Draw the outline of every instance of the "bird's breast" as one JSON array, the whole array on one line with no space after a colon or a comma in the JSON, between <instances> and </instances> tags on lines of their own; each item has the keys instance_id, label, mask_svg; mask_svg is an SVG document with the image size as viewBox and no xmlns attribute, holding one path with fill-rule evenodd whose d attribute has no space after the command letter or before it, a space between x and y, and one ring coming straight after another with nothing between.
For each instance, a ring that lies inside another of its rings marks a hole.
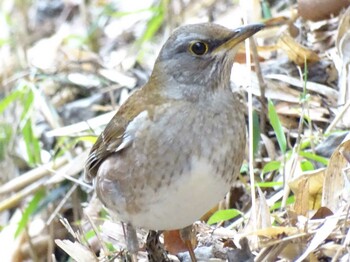
<instances>
[{"instance_id":1,"label":"bird's breast","mask_svg":"<svg viewBox=\"0 0 350 262\"><path fill-rule=\"evenodd\" d=\"M239 171L244 155L245 131L243 115L230 106L213 110L209 106L207 110L189 105L181 104L163 108L150 119L145 112L133 125L130 146L113 155L102 164L99 171L96 185L99 196L107 207L116 213L122 221L131 223L135 226L154 230L177 229L190 225L223 198L228 191L236 175Z\"/></svg>"},{"instance_id":2,"label":"bird's breast","mask_svg":"<svg viewBox=\"0 0 350 262\"><path fill-rule=\"evenodd\" d=\"M144 195L146 201L142 201L144 207L141 211L131 215L125 214L125 218L134 225L148 229L157 230L168 230L184 228L200 218L207 211L220 201L229 190L230 184L217 174L215 170L216 168L205 159L191 158L191 169L184 173L180 173L174 174L177 178L169 185L160 186L155 194L152 189L145 190Z\"/></svg>"}]
</instances>

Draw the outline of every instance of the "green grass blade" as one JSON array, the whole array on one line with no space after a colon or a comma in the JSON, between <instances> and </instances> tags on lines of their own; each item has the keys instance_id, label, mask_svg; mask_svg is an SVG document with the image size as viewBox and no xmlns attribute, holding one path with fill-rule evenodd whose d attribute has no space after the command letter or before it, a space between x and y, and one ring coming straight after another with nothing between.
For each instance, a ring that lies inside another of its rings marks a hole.
<instances>
[{"instance_id":1,"label":"green grass blade","mask_svg":"<svg viewBox=\"0 0 350 262\"><path fill-rule=\"evenodd\" d=\"M262 170L262 174L263 174L274 171L278 170L281 166L283 164L279 161L271 161L264 165L264 166Z\"/></svg>"},{"instance_id":2,"label":"green grass blade","mask_svg":"<svg viewBox=\"0 0 350 262\"><path fill-rule=\"evenodd\" d=\"M0 162L4 160L6 151L7 150L7 146L11 140L12 134L12 128L10 124L0 122Z\"/></svg>"},{"instance_id":3,"label":"green grass blade","mask_svg":"<svg viewBox=\"0 0 350 262\"><path fill-rule=\"evenodd\" d=\"M309 161L307 160L303 160L300 165L301 165L302 172L303 171L311 171L315 169L313 164Z\"/></svg>"},{"instance_id":4,"label":"green grass blade","mask_svg":"<svg viewBox=\"0 0 350 262\"><path fill-rule=\"evenodd\" d=\"M259 146L260 138L261 131L260 128L259 118L257 113L254 109L253 114L253 151L254 157L257 154Z\"/></svg>"},{"instance_id":5,"label":"green grass blade","mask_svg":"<svg viewBox=\"0 0 350 262\"><path fill-rule=\"evenodd\" d=\"M151 39L159 29L163 22L164 18L164 13L161 8L160 6L156 12L155 12L153 16L148 23L146 31L144 33L140 39L140 44L147 41Z\"/></svg>"},{"instance_id":6,"label":"green grass blade","mask_svg":"<svg viewBox=\"0 0 350 262\"><path fill-rule=\"evenodd\" d=\"M42 190L37 191L34 196L32 200L30 201L28 205L24 211L21 219L19 222L17 229L15 233L15 237L18 237L19 235L24 229L27 225L29 221L30 216L34 213L39 204L40 201L44 198L45 194L45 190L44 189L40 189Z\"/></svg>"},{"instance_id":7,"label":"green grass blade","mask_svg":"<svg viewBox=\"0 0 350 262\"><path fill-rule=\"evenodd\" d=\"M268 114L270 121L271 124L275 132L276 136L281 152L282 150L283 155L286 151L287 146L286 139L283 129L283 128L279 119L277 113L273 104L271 100L268 100Z\"/></svg>"},{"instance_id":8,"label":"green grass blade","mask_svg":"<svg viewBox=\"0 0 350 262\"><path fill-rule=\"evenodd\" d=\"M12 91L10 94L0 101L0 114L4 112L4 111L10 104L16 100L21 100L21 99L23 95L23 91L21 90L14 90L16 91Z\"/></svg>"},{"instance_id":9,"label":"green grass blade","mask_svg":"<svg viewBox=\"0 0 350 262\"><path fill-rule=\"evenodd\" d=\"M270 211L272 211L280 208L282 205L281 201L280 201L278 202L277 202L273 205L270 207ZM287 205L291 205L291 204L295 203L295 197L293 194L291 197L290 195L287 199L286 203Z\"/></svg>"},{"instance_id":10,"label":"green grass blade","mask_svg":"<svg viewBox=\"0 0 350 262\"><path fill-rule=\"evenodd\" d=\"M219 210L214 213L209 219L207 223L210 225L223 221L226 221L234 218L238 216L239 215L244 215L239 210L233 209L228 209L224 210Z\"/></svg>"},{"instance_id":11,"label":"green grass blade","mask_svg":"<svg viewBox=\"0 0 350 262\"><path fill-rule=\"evenodd\" d=\"M283 182L259 182L254 185L257 186L261 188L266 188L279 187L283 186Z\"/></svg>"},{"instance_id":12,"label":"green grass blade","mask_svg":"<svg viewBox=\"0 0 350 262\"><path fill-rule=\"evenodd\" d=\"M23 111L20 118L22 122L21 125L21 130L23 138L25 142L28 159L28 163L31 167L41 162L41 151L40 144L38 139L35 135L33 131L33 127L31 119L31 116L34 103L34 93L31 87L25 82L21 87L23 91L27 92L22 96Z\"/></svg>"},{"instance_id":13,"label":"green grass blade","mask_svg":"<svg viewBox=\"0 0 350 262\"><path fill-rule=\"evenodd\" d=\"M25 142L29 165L31 165L32 166L41 162L41 158L40 145L39 141L35 136L32 129L32 123L31 119L28 119L22 129L22 135Z\"/></svg>"},{"instance_id":14,"label":"green grass blade","mask_svg":"<svg viewBox=\"0 0 350 262\"><path fill-rule=\"evenodd\" d=\"M299 155L309 159L312 160L316 161L323 164L323 165L327 166L329 161L327 158L317 155L311 152L301 151L300 150Z\"/></svg>"},{"instance_id":15,"label":"green grass blade","mask_svg":"<svg viewBox=\"0 0 350 262\"><path fill-rule=\"evenodd\" d=\"M263 0L261 1L260 2L260 3L263 19L268 19L272 18L272 15L270 6L267 0Z\"/></svg>"}]
</instances>

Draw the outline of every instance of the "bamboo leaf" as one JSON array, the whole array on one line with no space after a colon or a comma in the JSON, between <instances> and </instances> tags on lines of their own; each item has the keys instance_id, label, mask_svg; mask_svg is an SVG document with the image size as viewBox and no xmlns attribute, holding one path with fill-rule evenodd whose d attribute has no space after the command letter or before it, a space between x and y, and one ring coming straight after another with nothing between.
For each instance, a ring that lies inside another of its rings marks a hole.
<instances>
[{"instance_id":1,"label":"bamboo leaf","mask_svg":"<svg viewBox=\"0 0 350 262\"><path fill-rule=\"evenodd\" d=\"M312 160L316 161L323 164L323 165L327 166L329 161L327 158L317 155L311 152L301 151L300 150L299 155L309 159Z\"/></svg>"},{"instance_id":2,"label":"bamboo leaf","mask_svg":"<svg viewBox=\"0 0 350 262\"><path fill-rule=\"evenodd\" d=\"M261 132L260 127L259 118L257 113L254 109L253 114L253 152L254 156L256 155L259 147L260 137Z\"/></svg>"},{"instance_id":3,"label":"bamboo leaf","mask_svg":"<svg viewBox=\"0 0 350 262\"><path fill-rule=\"evenodd\" d=\"M24 211L21 219L19 222L17 229L15 233L15 237L18 237L19 235L24 229L27 225L29 221L30 216L34 213L38 206L40 201L44 198L45 194L45 190L44 189L40 189L42 190L37 191L34 196L32 200L30 201L28 205Z\"/></svg>"},{"instance_id":4,"label":"bamboo leaf","mask_svg":"<svg viewBox=\"0 0 350 262\"><path fill-rule=\"evenodd\" d=\"M21 99L23 95L23 91L21 90L16 90L10 93L10 94L0 101L0 114L4 112L4 111L10 104L16 100L20 100Z\"/></svg>"},{"instance_id":5,"label":"bamboo leaf","mask_svg":"<svg viewBox=\"0 0 350 262\"><path fill-rule=\"evenodd\" d=\"M210 225L223 221L226 221L234 218L238 216L239 215L244 215L239 210L233 209L228 209L224 210L219 210L214 213L209 219L207 223Z\"/></svg>"},{"instance_id":6,"label":"bamboo leaf","mask_svg":"<svg viewBox=\"0 0 350 262\"><path fill-rule=\"evenodd\" d=\"M35 136L32 129L32 123L31 119L28 119L24 126L23 125L22 132L23 138L25 142L28 159L29 164L32 165L32 166L41 162L41 158L40 145L39 141Z\"/></svg>"},{"instance_id":7,"label":"bamboo leaf","mask_svg":"<svg viewBox=\"0 0 350 262\"><path fill-rule=\"evenodd\" d=\"M277 202L270 207L270 211L278 209L282 206L282 204L280 200L279 202ZM288 205L295 203L295 196L293 195L289 197L288 196L286 203Z\"/></svg>"},{"instance_id":8,"label":"bamboo leaf","mask_svg":"<svg viewBox=\"0 0 350 262\"><path fill-rule=\"evenodd\" d=\"M271 161L264 165L264 166L262 170L262 174L263 174L274 171L278 170L281 166L281 162L279 161Z\"/></svg>"},{"instance_id":9,"label":"bamboo leaf","mask_svg":"<svg viewBox=\"0 0 350 262\"><path fill-rule=\"evenodd\" d=\"M283 186L283 182L258 182L260 183L256 183L255 186L259 186L261 188L270 188L278 186L278 187Z\"/></svg>"},{"instance_id":10,"label":"bamboo leaf","mask_svg":"<svg viewBox=\"0 0 350 262\"><path fill-rule=\"evenodd\" d=\"M286 151L287 146L285 134L284 133L283 128L279 119L277 113L273 104L271 100L269 100L268 103L268 113L270 121L271 124L275 132L276 136L280 149L282 151L283 155Z\"/></svg>"}]
</instances>

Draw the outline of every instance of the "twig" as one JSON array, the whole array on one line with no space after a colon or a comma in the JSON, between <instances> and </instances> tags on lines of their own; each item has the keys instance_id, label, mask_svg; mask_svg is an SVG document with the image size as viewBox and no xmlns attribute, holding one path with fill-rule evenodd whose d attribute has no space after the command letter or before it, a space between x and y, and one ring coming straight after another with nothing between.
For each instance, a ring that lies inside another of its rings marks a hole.
<instances>
[{"instance_id":1,"label":"twig","mask_svg":"<svg viewBox=\"0 0 350 262\"><path fill-rule=\"evenodd\" d=\"M73 185L70 190L66 193L64 197L54 210L49 218L46 223L46 225L50 225L53 220L64 205L78 186L77 184L73 184Z\"/></svg>"},{"instance_id":2,"label":"twig","mask_svg":"<svg viewBox=\"0 0 350 262\"><path fill-rule=\"evenodd\" d=\"M256 42L254 37L250 37L250 45L252 53L253 60L255 65L255 70L257 77L259 85L260 91L260 98L259 98L261 106L260 119L260 127L261 133L265 134L265 128L266 120L267 108L266 106L267 102L265 94L265 91L267 86L265 81L264 80L262 73L257 50Z\"/></svg>"},{"instance_id":3,"label":"twig","mask_svg":"<svg viewBox=\"0 0 350 262\"><path fill-rule=\"evenodd\" d=\"M27 172L20 176L13 179L0 187L0 195L10 193L16 192L19 190L48 175L52 172L48 171L52 169L57 169L61 167L67 163L68 159L66 157L62 157L55 160L31 170Z\"/></svg>"},{"instance_id":4,"label":"twig","mask_svg":"<svg viewBox=\"0 0 350 262\"><path fill-rule=\"evenodd\" d=\"M257 214L256 209L257 211L256 196L255 188L254 165L253 139L253 97L251 85L251 75L249 72L249 76L247 80L248 87L248 130L249 152L249 174L251 186L251 200L252 202L250 219L252 220L253 229L256 230L257 222ZM248 68L250 73L251 71L250 47L248 38L245 42L246 54L246 60L247 70ZM243 24L247 24L248 20L248 11L246 8L243 18L242 17ZM244 6L243 1L240 1L240 6ZM254 242L254 245L257 245L257 238Z\"/></svg>"},{"instance_id":5,"label":"twig","mask_svg":"<svg viewBox=\"0 0 350 262\"><path fill-rule=\"evenodd\" d=\"M348 109L349 109L350 105L350 100L348 101L347 102L342 109L335 118L332 122L328 127L325 132L325 135L328 135L340 120Z\"/></svg>"}]
</instances>

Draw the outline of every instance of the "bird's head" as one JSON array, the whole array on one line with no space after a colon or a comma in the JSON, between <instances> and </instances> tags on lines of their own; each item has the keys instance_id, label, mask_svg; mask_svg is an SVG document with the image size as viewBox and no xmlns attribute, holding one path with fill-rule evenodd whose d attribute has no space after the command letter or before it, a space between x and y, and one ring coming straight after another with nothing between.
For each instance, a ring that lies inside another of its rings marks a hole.
<instances>
[{"instance_id":1,"label":"bird's head","mask_svg":"<svg viewBox=\"0 0 350 262\"><path fill-rule=\"evenodd\" d=\"M264 24L256 24L244 26L231 30L219 25L210 23L203 23L183 26L176 29L163 46L157 59L152 73L151 80L159 83L159 86L166 86L175 90L168 90L178 94L194 96L198 95L200 91L211 90L222 87L229 88L229 80L234 57L237 51L239 44L263 28ZM203 90L195 90L199 88Z\"/></svg>"}]
</instances>

